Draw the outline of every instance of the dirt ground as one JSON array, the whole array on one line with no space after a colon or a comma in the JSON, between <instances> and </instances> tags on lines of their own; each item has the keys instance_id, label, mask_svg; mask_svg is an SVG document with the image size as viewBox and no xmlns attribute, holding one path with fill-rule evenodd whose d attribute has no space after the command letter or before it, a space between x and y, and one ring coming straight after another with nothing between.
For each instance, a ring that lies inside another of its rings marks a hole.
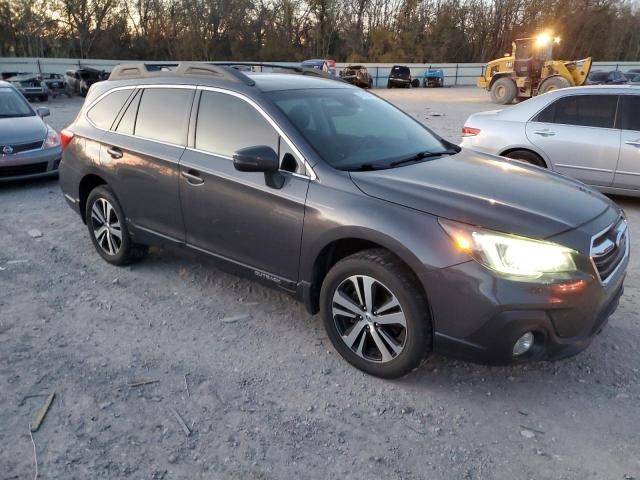
<instances>
[{"instance_id":1,"label":"dirt ground","mask_svg":"<svg viewBox=\"0 0 640 480\"><path fill-rule=\"evenodd\" d=\"M145 261L122 269L106 264L94 251L81 219L66 206L55 179L0 186L0 480L34 478L36 464L28 427L50 392L57 395L34 439L40 479L466 479L640 479L640 268L637 257L632 258L621 306L587 351L567 361L512 367L487 367L433 356L411 375L398 381L385 381L362 374L343 361L331 346L318 316L312 317L288 296L218 270L205 258L177 250L152 249ZM462 89L377 91L453 141L469 113L492 108L484 91ZM50 123L59 130L75 116L81 100L52 99ZM639 240L640 199L616 198L627 210L634 245ZM36 239L28 234L33 228L43 233ZM187 426L183 428L174 415L174 410Z\"/></svg>"}]
</instances>

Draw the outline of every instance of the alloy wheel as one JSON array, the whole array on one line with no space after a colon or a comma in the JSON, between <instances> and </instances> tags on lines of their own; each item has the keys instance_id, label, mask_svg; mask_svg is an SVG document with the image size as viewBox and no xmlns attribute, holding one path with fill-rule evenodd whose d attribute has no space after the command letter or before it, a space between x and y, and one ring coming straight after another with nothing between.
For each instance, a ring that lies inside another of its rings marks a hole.
<instances>
[{"instance_id":1,"label":"alloy wheel","mask_svg":"<svg viewBox=\"0 0 640 480\"><path fill-rule=\"evenodd\" d=\"M389 288L374 278L366 275L353 275L342 281L336 289L332 299L332 314L338 333L346 345L358 356L368 361L379 363L386 363L392 361L403 351L407 337L407 325L405 316L399 301Z\"/></svg>"},{"instance_id":2,"label":"alloy wheel","mask_svg":"<svg viewBox=\"0 0 640 480\"><path fill-rule=\"evenodd\" d=\"M120 222L115 209L111 203L104 198L98 198L94 203L91 212L91 218L95 240L105 253L112 256L117 254L122 246L122 231Z\"/></svg>"}]
</instances>

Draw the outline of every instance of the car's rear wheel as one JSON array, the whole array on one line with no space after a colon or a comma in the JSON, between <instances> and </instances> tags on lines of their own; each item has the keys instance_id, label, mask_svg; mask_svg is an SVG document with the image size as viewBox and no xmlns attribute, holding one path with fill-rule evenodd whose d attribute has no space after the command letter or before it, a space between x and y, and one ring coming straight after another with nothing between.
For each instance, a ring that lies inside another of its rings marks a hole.
<instances>
[{"instance_id":1,"label":"car's rear wheel","mask_svg":"<svg viewBox=\"0 0 640 480\"><path fill-rule=\"evenodd\" d=\"M127 265L141 258L146 251L147 247L133 242L128 230L124 213L116 197L108 187L103 185L92 190L86 202L85 218L92 242L97 251L104 260L115 265Z\"/></svg>"},{"instance_id":2,"label":"car's rear wheel","mask_svg":"<svg viewBox=\"0 0 640 480\"><path fill-rule=\"evenodd\" d=\"M414 370L431 351L431 322L426 298L408 268L390 252L382 249L371 249L349 256L335 264L325 278L321 289L320 304L325 329L336 350L352 365L370 374L385 378L397 378Z\"/></svg>"},{"instance_id":3,"label":"car's rear wheel","mask_svg":"<svg viewBox=\"0 0 640 480\"><path fill-rule=\"evenodd\" d=\"M543 159L537 154L531 151L527 150L515 150L508 153L504 155L505 157L526 162L536 166L546 168L546 165Z\"/></svg>"}]
</instances>

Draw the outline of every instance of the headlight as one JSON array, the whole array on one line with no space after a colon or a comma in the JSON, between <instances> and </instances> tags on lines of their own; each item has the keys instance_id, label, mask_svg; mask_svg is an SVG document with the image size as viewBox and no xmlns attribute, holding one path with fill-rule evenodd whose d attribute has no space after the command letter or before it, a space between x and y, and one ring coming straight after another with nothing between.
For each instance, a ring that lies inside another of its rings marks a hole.
<instances>
[{"instance_id":1,"label":"headlight","mask_svg":"<svg viewBox=\"0 0 640 480\"><path fill-rule=\"evenodd\" d=\"M60 141L59 137L57 133L54 129L47 125L47 136L43 143L42 147L43 149L56 147L60 145Z\"/></svg>"},{"instance_id":2,"label":"headlight","mask_svg":"<svg viewBox=\"0 0 640 480\"><path fill-rule=\"evenodd\" d=\"M489 268L503 274L525 277L537 278L546 273L555 273L576 271L576 266L572 257L576 252L571 249L555 243L531 239L524 237L501 233L443 219L439 219L440 224L460 250L467 252L477 261Z\"/></svg>"}]
</instances>

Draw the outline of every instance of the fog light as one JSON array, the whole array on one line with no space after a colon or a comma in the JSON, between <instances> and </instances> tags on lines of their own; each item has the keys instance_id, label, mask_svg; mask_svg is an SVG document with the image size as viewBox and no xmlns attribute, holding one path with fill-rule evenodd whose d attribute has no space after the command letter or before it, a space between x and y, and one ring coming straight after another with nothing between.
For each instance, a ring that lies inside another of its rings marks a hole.
<instances>
[{"instance_id":1,"label":"fog light","mask_svg":"<svg viewBox=\"0 0 640 480\"><path fill-rule=\"evenodd\" d=\"M515 343L513 349L513 355L518 356L523 354L530 350L533 345L534 341L534 336L532 332L527 332L521 336Z\"/></svg>"}]
</instances>

